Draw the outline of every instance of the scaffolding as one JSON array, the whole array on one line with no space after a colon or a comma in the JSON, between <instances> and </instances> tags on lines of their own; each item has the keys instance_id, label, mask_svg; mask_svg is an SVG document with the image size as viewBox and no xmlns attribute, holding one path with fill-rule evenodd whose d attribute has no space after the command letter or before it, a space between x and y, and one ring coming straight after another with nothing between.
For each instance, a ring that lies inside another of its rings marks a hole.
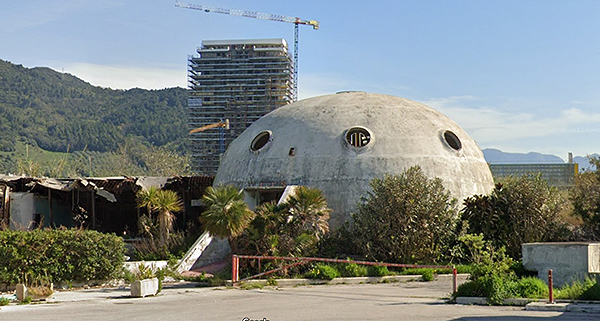
<instances>
[{"instance_id":1,"label":"scaffolding","mask_svg":"<svg viewBox=\"0 0 600 321\"><path fill-rule=\"evenodd\" d=\"M285 39L258 39L256 40L227 40L203 41L201 46L197 51L198 55L189 57L189 71L188 125L191 129L228 119L231 127L222 137L218 132L208 131L191 134L192 166L197 173L204 175L216 175L222 154L218 146L224 143L225 147L255 121L272 110L292 102L294 95L294 82L293 63L288 51Z\"/></svg>"}]
</instances>

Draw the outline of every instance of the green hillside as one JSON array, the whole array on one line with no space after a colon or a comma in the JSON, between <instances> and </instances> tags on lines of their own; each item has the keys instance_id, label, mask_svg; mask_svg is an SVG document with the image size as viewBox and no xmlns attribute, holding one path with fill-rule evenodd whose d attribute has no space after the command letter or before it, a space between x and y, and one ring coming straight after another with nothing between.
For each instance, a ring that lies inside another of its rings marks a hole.
<instances>
[{"instance_id":1,"label":"green hillside","mask_svg":"<svg viewBox=\"0 0 600 321\"><path fill-rule=\"evenodd\" d=\"M62 175L83 175L87 174L102 175L141 175L158 170L150 167L156 155L173 156L179 160L186 152L186 90L182 88L172 88L160 90L133 89L129 90L115 90L93 86L71 75L57 72L47 68L28 68L0 60L0 171L15 173L22 172L25 163L35 163L42 167L41 174L50 174L59 162L68 163L71 168ZM113 164L117 160L122 166L101 166L94 170L94 161L90 162L92 153L100 163ZM122 161L125 156L128 162Z\"/></svg>"}]
</instances>

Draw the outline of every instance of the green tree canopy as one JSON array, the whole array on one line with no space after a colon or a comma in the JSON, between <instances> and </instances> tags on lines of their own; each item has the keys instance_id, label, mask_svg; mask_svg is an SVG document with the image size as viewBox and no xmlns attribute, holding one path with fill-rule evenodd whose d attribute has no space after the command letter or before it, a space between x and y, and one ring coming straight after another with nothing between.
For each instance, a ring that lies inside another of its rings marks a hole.
<instances>
[{"instance_id":1,"label":"green tree canopy","mask_svg":"<svg viewBox=\"0 0 600 321\"><path fill-rule=\"evenodd\" d=\"M358 206L358 212L353 214L354 224L354 233L356 245L368 258L381 261L406 263L421 262L434 262L441 258L452 240L457 218L456 201L450 197L449 192L444 188L440 179L430 179L425 176L420 167L416 166L408 169L399 175L388 175L382 178L373 179L370 183L371 190Z\"/></svg>"},{"instance_id":2,"label":"green tree canopy","mask_svg":"<svg viewBox=\"0 0 600 321\"><path fill-rule=\"evenodd\" d=\"M201 214L199 218L205 229L215 236L230 239L239 235L246 229L255 216L255 213L250 210L244 200L244 195L242 190L230 185L226 185L215 187L208 187L202 199L207 210Z\"/></svg>"},{"instance_id":3,"label":"green tree canopy","mask_svg":"<svg viewBox=\"0 0 600 321\"><path fill-rule=\"evenodd\" d=\"M590 157L589 159L595 170L578 174L575 178L574 185L571 189L569 195L573 205L573 214L583 219L583 238L596 241L600 240L600 158L594 157Z\"/></svg>"},{"instance_id":4,"label":"green tree canopy","mask_svg":"<svg viewBox=\"0 0 600 321\"><path fill-rule=\"evenodd\" d=\"M505 247L508 255L516 259L521 258L521 244L530 242L559 241L569 239L569 232L561 217L565 209L566 200L556 188L552 187L539 175L524 175L519 177L506 177L502 183L497 184L493 191L488 195L475 195L465 200L465 206L462 212L462 219L468 223L468 233L473 234L482 233L485 239L492 242L495 248Z\"/></svg>"}]
</instances>

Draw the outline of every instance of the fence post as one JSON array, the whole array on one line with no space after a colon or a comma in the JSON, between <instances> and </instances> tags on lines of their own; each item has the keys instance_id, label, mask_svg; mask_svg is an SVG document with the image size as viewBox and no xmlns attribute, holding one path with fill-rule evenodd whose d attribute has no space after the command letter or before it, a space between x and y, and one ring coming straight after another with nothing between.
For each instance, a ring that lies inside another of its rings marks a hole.
<instances>
[{"instance_id":1,"label":"fence post","mask_svg":"<svg viewBox=\"0 0 600 321\"><path fill-rule=\"evenodd\" d=\"M232 285L234 285L239 279L239 257L236 255L232 255Z\"/></svg>"},{"instance_id":2,"label":"fence post","mask_svg":"<svg viewBox=\"0 0 600 321\"><path fill-rule=\"evenodd\" d=\"M456 294L457 292L457 270L455 266L454 265L452 269L453 279L453 294Z\"/></svg>"},{"instance_id":3,"label":"fence post","mask_svg":"<svg viewBox=\"0 0 600 321\"><path fill-rule=\"evenodd\" d=\"M549 296L549 303L556 303L554 302L553 289L553 271L554 270L550 269L548 271L548 278Z\"/></svg>"}]
</instances>

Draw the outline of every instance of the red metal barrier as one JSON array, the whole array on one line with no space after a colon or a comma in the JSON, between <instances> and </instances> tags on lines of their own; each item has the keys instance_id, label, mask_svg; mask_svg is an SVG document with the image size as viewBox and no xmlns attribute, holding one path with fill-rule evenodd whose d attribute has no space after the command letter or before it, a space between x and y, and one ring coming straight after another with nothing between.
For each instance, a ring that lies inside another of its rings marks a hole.
<instances>
[{"instance_id":1,"label":"red metal barrier","mask_svg":"<svg viewBox=\"0 0 600 321\"><path fill-rule=\"evenodd\" d=\"M456 293L457 289L457 271L454 266L432 265L423 265L409 264L391 263L364 261L356 261L345 259L315 258L316 257L288 257L266 256L238 255L232 255L232 280L233 286L240 282L260 277L309 262L345 263L352 263L362 265L380 266L406 268L421 268L444 269L452 269L453 279L453 293ZM259 272L261 260L279 260L296 261L296 262L279 268L263 272L240 280L239 277L239 259L257 259L259 263Z\"/></svg>"},{"instance_id":2,"label":"red metal barrier","mask_svg":"<svg viewBox=\"0 0 600 321\"><path fill-rule=\"evenodd\" d=\"M457 291L457 270L453 265L452 269L453 279L453 293L454 295Z\"/></svg>"},{"instance_id":3,"label":"red metal barrier","mask_svg":"<svg viewBox=\"0 0 600 321\"><path fill-rule=\"evenodd\" d=\"M553 289L553 270L551 269L549 270L548 271L548 278L549 296L549 303L556 303L554 302Z\"/></svg>"}]
</instances>

